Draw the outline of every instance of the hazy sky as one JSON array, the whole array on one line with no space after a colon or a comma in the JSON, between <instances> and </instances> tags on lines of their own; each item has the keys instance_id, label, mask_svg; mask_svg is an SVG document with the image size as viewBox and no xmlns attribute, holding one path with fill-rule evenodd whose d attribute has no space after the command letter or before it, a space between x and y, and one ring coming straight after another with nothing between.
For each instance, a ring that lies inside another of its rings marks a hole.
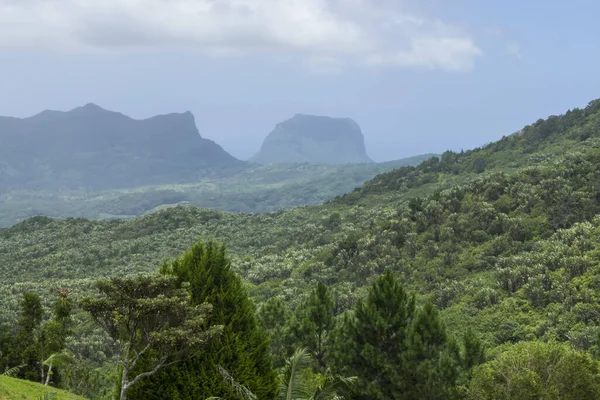
<instances>
[{"instance_id":1,"label":"hazy sky","mask_svg":"<svg viewBox=\"0 0 600 400\"><path fill-rule=\"evenodd\" d=\"M0 115L26 117L45 109L67 110L90 102L140 119L161 113L193 111L201 135L213 139L238 158L252 157L275 124L299 113L355 118L362 128L370 156L379 162L422 153L475 147L516 131L536 119L586 105L588 101L600 97L600 1L506 0L107 0L0 0Z\"/></svg>"}]
</instances>

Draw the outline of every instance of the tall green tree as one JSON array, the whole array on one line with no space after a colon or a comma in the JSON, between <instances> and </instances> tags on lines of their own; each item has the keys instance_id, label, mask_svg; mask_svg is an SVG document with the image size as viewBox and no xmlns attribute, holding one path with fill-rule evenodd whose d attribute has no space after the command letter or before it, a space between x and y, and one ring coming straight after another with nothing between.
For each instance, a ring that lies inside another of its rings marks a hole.
<instances>
[{"instance_id":1,"label":"tall green tree","mask_svg":"<svg viewBox=\"0 0 600 400\"><path fill-rule=\"evenodd\" d=\"M270 342L270 347L274 365L277 368L284 366L288 355L292 354L294 337L291 331L289 324L292 318L291 312L283 300L278 297L272 297L263 303L258 313L258 317L261 327L268 335Z\"/></svg>"},{"instance_id":2,"label":"tall green tree","mask_svg":"<svg viewBox=\"0 0 600 400\"><path fill-rule=\"evenodd\" d=\"M389 269L371 287L366 298L358 301L353 315L346 314L343 321L334 336L334 370L344 375L354 375L358 377L355 399L400 399L404 393L402 363L402 358L405 348L405 343L415 311L415 297L409 295L396 280Z\"/></svg>"},{"instance_id":3,"label":"tall green tree","mask_svg":"<svg viewBox=\"0 0 600 400\"><path fill-rule=\"evenodd\" d=\"M321 370L326 369L326 357L328 338L329 332L333 329L334 323L334 317L333 312L334 306L334 302L327 286L320 281L317 286L311 293L306 302L299 306L295 332L300 345L306 348L309 352L312 358L316 361L317 367Z\"/></svg>"},{"instance_id":4,"label":"tall green tree","mask_svg":"<svg viewBox=\"0 0 600 400\"><path fill-rule=\"evenodd\" d=\"M124 400L128 397L128 392L142 379L151 377L161 370L196 355L200 349L220 333L222 327L206 324L206 318L212 308L209 304L203 303L197 306L190 306L188 291L180 288L174 277L145 275L147 276L119 277L97 281L96 286L101 295L97 297L88 297L82 301L82 306L120 347L121 375L119 385L119 399ZM143 363L138 364L143 357Z\"/></svg>"},{"instance_id":5,"label":"tall green tree","mask_svg":"<svg viewBox=\"0 0 600 400\"><path fill-rule=\"evenodd\" d=\"M246 387L261 399L269 399L274 397L277 391L277 373L273 370L268 338L259 325L251 302L240 278L232 271L230 261L226 255L225 247L211 242L205 243L199 242L172 263L164 265L161 271L164 275L173 276L180 282L189 282L188 289L191 295L192 305L207 302L213 305L213 311L208 319L208 323L223 326L222 335L192 359L173 368L167 369L133 389L131 398L147 399L205 399L213 396L228 399L236 399L235 391L223 380L218 367L225 369L242 385Z\"/></svg>"},{"instance_id":6,"label":"tall green tree","mask_svg":"<svg viewBox=\"0 0 600 400\"><path fill-rule=\"evenodd\" d=\"M47 386L50 382L51 375L54 374L54 380L56 383L56 369L52 371L53 367L58 367L66 365L65 360L70 358L60 353L66 348L66 340L73 333L71 332L73 302L66 289L60 289L53 305L53 315L52 319L43 325L40 334L40 353L38 357L40 358L40 365L41 381Z\"/></svg>"},{"instance_id":7,"label":"tall green tree","mask_svg":"<svg viewBox=\"0 0 600 400\"><path fill-rule=\"evenodd\" d=\"M357 375L358 383L354 399L418 399L425 398L440 399L451 398L455 393L455 384L459 371L459 362L455 355L457 351L454 341L450 340L435 308L429 303L418 309L415 304L415 298L407 293L395 278L389 269L371 287L366 298L358 302L353 315L346 314L343 321L335 331L333 357L335 370L347 375Z\"/></svg>"},{"instance_id":8,"label":"tall green tree","mask_svg":"<svg viewBox=\"0 0 600 400\"><path fill-rule=\"evenodd\" d=\"M12 341L9 357L13 366L20 365L24 366L20 370L18 377L29 380L39 381L40 377L39 368L41 367L39 363L40 345L39 336L41 324L44 312L41 299L36 293L30 292L25 292L22 299L20 315L18 322L18 329Z\"/></svg>"},{"instance_id":9,"label":"tall green tree","mask_svg":"<svg viewBox=\"0 0 600 400\"><path fill-rule=\"evenodd\" d=\"M403 385L404 386L402 396L406 399L447 399L455 397L457 393L456 382L460 373L459 359L455 356L458 350L457 344L449 338L436 308L430 303L426 303L416 314L405 342L405 349L402 355Z\"/></svg>"}]
</instances>

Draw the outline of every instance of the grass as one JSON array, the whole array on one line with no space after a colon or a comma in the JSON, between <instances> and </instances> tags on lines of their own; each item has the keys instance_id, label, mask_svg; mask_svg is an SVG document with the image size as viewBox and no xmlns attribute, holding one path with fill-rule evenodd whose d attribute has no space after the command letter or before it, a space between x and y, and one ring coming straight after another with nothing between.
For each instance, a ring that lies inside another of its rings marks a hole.
<instances>
[{"instance_id":1,"label":"grass","mask_svg":"<svg viewBox=\"0 0 600 400\"><path fill-rule=\"evenodd\" d=\"M67 392L53 388L44 386L34 382L17 379L4 376L0 376L0 400L36 400L40 399L63 400L85 400L83 398Z\"/></svg>"}]
</instances>

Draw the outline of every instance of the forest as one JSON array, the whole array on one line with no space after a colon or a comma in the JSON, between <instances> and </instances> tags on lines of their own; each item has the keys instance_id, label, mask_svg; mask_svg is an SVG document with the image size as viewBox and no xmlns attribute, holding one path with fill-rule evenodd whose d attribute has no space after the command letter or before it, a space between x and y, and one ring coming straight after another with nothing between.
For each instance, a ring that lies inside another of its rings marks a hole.
<instances>
[{"instance_id":1,"label":"forest","mask_svg":"<svg viewBox=\"0 0 600 400\"><path fill-rule=\"evenodd\" d=\"M382 173L355 190L319 205L307 205L260 214L231 213L182 205L128 220L55 219L36 216L0 231L0 373L63 389L88 399L508 399L595 399L600 397L600 149L600 99L583 108L540 120L487 146L463 152L449 151L418 164Z\"/></svg>"},{"instance_id":2,"label":"forest","mask_svg":"<svg viewBox=\"0 0 600 400\"><path fill-rule=\"evenodd\" d=\"M180 204L188 204L200 207L232 212L261 213L308 204L318 204L348 192L379 174L404 166L415 165L434 156L434 154L426 154L387 162L366 164L346 164L338 165L301 163L264 165L248 164L234 173L225 174L214 171L196 179L189 178L187 182L175 182L168 184L140 185L115 189L63 188L56 182L46 182L51 188L23 188L0 190L0 227L6 227L34 216L42 215L57 218L74 217L96 219L129 219Z\"/></svg>"}]
</instances>

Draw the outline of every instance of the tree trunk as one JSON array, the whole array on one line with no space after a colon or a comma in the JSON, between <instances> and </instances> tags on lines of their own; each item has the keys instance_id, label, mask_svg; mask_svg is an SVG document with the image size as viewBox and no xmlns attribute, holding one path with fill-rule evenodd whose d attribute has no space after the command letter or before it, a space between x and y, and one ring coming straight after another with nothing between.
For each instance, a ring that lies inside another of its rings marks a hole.
<instances>
[{"instance_id":1,"label":"tree trunk","mask_svg":"<svg viewBox=\"0 0 600 400\"><path fill-rule=\"evenodd\" d=\"M40 367L41 372L41 376L40 380L41 379L40 383L43 384L44 384L45 379L43 378L45 378L44 369L44 365L43 361L44 361L42 358L41 363L41 369Z\"/></svg>"},{"instance_id":2,"label":"tree trunk","mask_svg":"<svg viewBox=\"0 0 600 400\"><path fill-rule=\"evenodd\" d=\"M122 374L121 383L120 400L126 400L127 398L127 392L129 384L128 377L128 369L124 365Z\"/></svg>"},{"instance_id":3,"label":"tree trunk","mask_svg":"<svg viewBox=\"0 0 600 400\"><path fill-rule=\"evenodd\" d=\"M51 374L52 368L52 363L50 363L48 372L47 373L46 377L45 386L48 386Z\"/></svg>"}]
</instances>

